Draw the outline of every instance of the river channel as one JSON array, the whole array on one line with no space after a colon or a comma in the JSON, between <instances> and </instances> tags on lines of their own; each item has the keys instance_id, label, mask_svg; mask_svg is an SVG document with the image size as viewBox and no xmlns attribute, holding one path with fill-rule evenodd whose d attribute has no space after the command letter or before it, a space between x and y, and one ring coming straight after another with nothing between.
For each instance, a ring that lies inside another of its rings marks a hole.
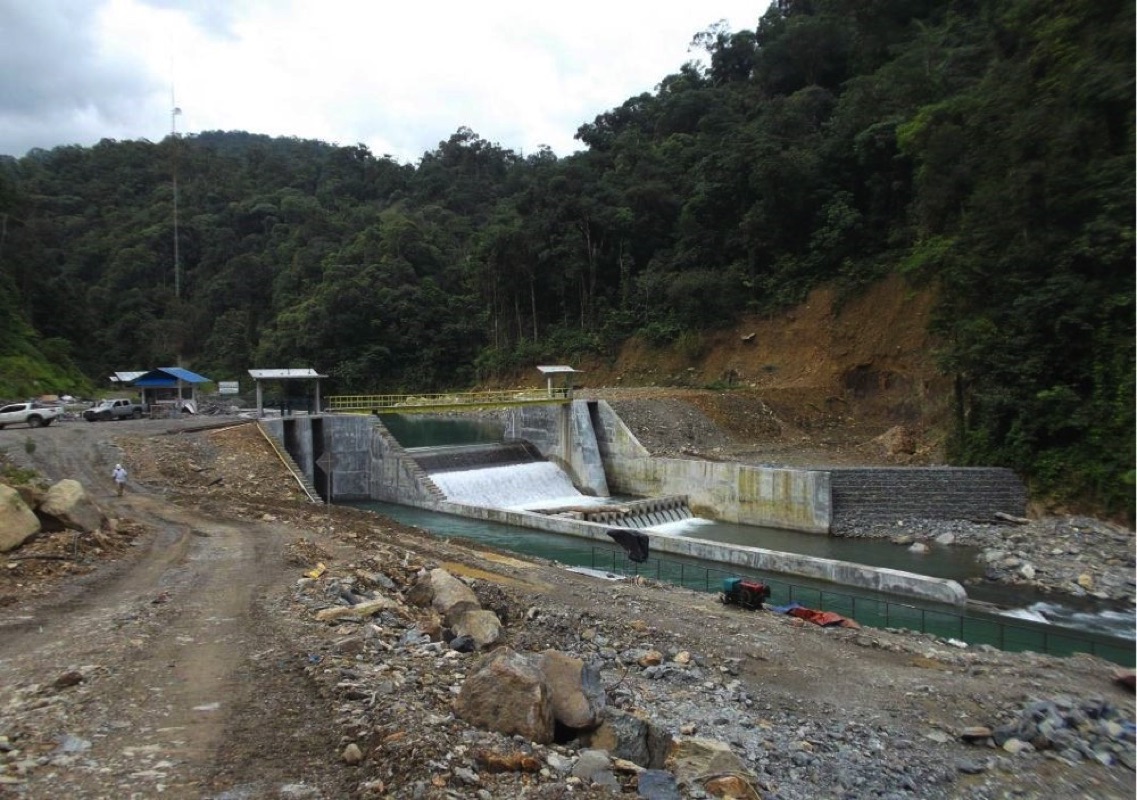
<instances>
[{"instance_id":1,"label":"river channel","mask_svg":"<svg viewBox=\"0 0 1137 800\"><path fill-rule=\"evenodd\" d=\"M799 602L812 607L822 605L857 618L863 625L917 628L962 641L991 643L1009 649L1034 649L1062 652L1089 650L1121 663L1133 663L1134 612L1061 605L1035 594L983 583L982 568L974 548L955 546L920 554L885 540L852 539L786 530L733 524L697 518L655 526L648 531L657 535L688 537L864 564L960 581L972 599L1000 606L1003 611L970 607L961 615L960 609L879 596L797 578L757 575L774 589L773 603ZM467 538L501 549L551 560L568 566L624 574L641 568L625 560L618 547L607 548L588 540L383 503L353 503L444 538ZM501 427L480 420L392 415L383 418L387 427L405 448L495 443L503 440ZM722 578L739 574L727 565L669 556L642 568L649 578L653 568L661 579L708 591L718 591ZM1064 631L1087 639L1065 641Z\"/></svg>"}]
</instances>

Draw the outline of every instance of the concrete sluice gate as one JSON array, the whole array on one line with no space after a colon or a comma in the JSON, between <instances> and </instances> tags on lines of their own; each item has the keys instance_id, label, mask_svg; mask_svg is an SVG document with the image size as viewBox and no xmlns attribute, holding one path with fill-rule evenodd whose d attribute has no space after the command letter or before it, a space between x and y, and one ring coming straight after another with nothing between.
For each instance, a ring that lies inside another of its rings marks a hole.
<instances>
[{"instance_id":1,"label":"concrete sluice gate","mask_svg":"<svg viewBox=\"0 0 1137 800\"><path fill-rule=\"evenodd\" d=\"M606 402L577 400L558 405L521 406L491 412L504 429L505 443L405 449L382 423L382 417L342 414L264 420L261 424L282 443L301 473L330 501L381 501L590 539L610 548L609 528L645 528L653 551L727 564L754 571L786 575L958 605L968 600L959 582L824 558L652 533L650 527L697 516L731 523L826 534L844 512L863 518L979 518L1001 512L1024 514L1026 491L1010 470L954 469L802 470L747 464L653 457ZM624 503L612 497L638 498Z\"/></svg>"}]
</instances>

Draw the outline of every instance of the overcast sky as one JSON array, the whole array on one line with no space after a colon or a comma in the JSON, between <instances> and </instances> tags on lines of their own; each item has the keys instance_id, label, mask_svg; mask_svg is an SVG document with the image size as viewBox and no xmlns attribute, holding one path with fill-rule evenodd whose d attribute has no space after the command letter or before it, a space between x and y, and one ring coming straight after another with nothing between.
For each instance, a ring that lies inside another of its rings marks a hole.
<instances>
[{"instance_id":1,"label":"overcast sky","mask_svg":"<svg viewBox=\"0 0 1137 800\"><path fill-rule=\"evenodd\" d=\"M755 27L769 0L581 0L553 3L541 0L417 1L359 0L0 0L0 154L23 156L30 149L72 144L90 146L102 139L161 141L175 122L179 133L226 129L316 139L343 145L365 143L374 153L413 163L463 125L508 149L527 154L546 144L561 157L581 147L573 138L578 127L642 91L652 91L661 79L704 53L688 48L694 35L723 19L733 31Z\"/></svg>"}]
</instances>

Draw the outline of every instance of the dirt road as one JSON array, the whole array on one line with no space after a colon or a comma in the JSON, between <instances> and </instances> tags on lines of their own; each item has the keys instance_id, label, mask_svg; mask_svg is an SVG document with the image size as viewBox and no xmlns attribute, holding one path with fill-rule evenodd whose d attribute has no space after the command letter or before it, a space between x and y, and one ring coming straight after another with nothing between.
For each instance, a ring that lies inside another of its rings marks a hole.
<instances>
[{"instance_id":1,"label":"dirt road","mask_svg":"<svg viewBox=\"0 0 1137 800\"><path fill-rule=\"evenodd\" d=\"M173 504L135 484L122 499L114 497L108 472L122 454L107 438L110 433L142 434L170 426L153 423L89 426L80 423L36 431L35 449L25 460L52 478L75 477L90 486L110 516L140 521L153 531L126 560L74 585L64 585L37 607L0 611L0 666L3 702L9 711L36 708L33 727L0 730L25 757L24 779L7 785L27 798L205 797L229 789L250 797L273 796L280 785L306 785L328 797L341 796L333 740L321 723L322 703L289 653L282 650L263 598L280 596L290 581L281 558L282 531L278 526L222 519ZM47 768L36 761L52 755Z\"/></svg>"}]
</instances>

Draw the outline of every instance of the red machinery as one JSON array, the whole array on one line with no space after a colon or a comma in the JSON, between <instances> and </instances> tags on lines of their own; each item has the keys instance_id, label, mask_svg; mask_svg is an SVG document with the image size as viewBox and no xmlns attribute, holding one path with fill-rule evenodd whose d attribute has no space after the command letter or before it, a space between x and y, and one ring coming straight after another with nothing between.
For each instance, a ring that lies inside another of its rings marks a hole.
<instances>
[{"instance_id":1,"label":"red machinery","mask_svg":"<svg viewBox=\"0 0 1137 800\"><path fill-rule=\"evenodd\" d=\"M740 578L732 578L723 580L723 592L720 599L725 604L738 606L751 609L761 609L763 605L771 596L771 589L765 584L760 582L747 580Z\"/></svg>"}]
</instances>

